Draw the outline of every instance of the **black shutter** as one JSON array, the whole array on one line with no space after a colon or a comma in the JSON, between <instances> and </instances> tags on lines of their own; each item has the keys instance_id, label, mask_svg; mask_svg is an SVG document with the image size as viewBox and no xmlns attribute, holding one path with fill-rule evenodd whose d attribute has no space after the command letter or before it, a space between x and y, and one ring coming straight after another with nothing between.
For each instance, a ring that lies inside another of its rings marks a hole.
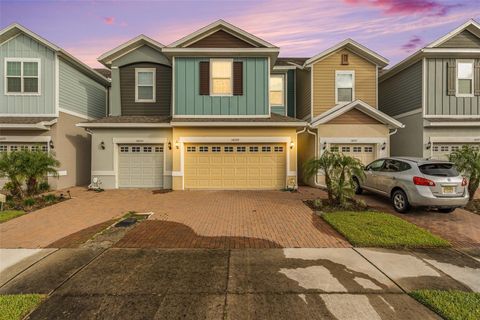
<instances>
[{"instance_id":1,"label":"black shutter","mask_svg":"<svg viewBox=\"0 0 480 320\"><path fill-rule=\"evenodd\" d=\"M447 95L452 96L456 95L456 61L454 60L449 60L447 64Z\"/></svg>"},{"instance_id":2,"label":"black shutter","mask_svg":"<svg viewBox=\"0 0 480 320\"><path fill-rule=\"evenodd\" d=\"M234 63L233 61L233 95L243 95L243 62L239 61L235 61Z\"/></svg>"},{"instance_id":3,"label":"black shutter","mask_svg":"<svg viewBox=\"0 0 480 320\"><path fill-rule=\"evenodd\" d=\"M474 69L474 95L476 96L480 96L480 59L476 59L478 60L475 60Z\"/></svg>"},{"instance_id":4,"label":"black shutter","mask_svg":"<svg viewBox=\"0 0 480 320\"><path fill-rule=\"evenodd\" d=\"M201 61L199 64L199 91L200 95L210 95L210 69L209 62L207 61Z\"/></svg>"}]
</instances>

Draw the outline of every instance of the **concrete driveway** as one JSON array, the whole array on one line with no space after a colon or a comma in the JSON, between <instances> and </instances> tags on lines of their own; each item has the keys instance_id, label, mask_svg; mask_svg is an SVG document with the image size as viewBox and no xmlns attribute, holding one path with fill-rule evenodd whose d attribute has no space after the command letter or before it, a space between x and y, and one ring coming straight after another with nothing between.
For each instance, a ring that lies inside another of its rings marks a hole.
<instances>
[{"instance_id":1,"label":"concrete driveway","mask_svg":"<svg viewBox=\"0 0 480 320\"><path fill-rule=\"evenodd\" d=\"M182 249L119 249L95 250L83 249L60 249L41 258L30 267L16 268L17 275L0 287L0 294L17 293L45 293L50 297L31 315L31 319L291 319L440 319L436 315L412 299L405 293L419 288L453 289L480 291L480 262L454 250L397 251L380 249L326 248L310 249L249 249L235 250Z\"/></svg>"},{"instance_id":2,"label":"concrete driveway","mask_svg":"<svg viewBox=\"0 0 480 320\"><path fill-rule=\"evenodd\" d=\"M147 221L130 233L119 245L123 247L206 248L259 248L282 247L349 247L348 242L303 204L302 199L310 199L315 196L316 189L304 188L295 193L276 191L176 191L164 193L155 193L150 190L133 189L129 190L109 190L100 193L88 192L81 188L72 188L71 192L73 199L28 214L0 225L0 248L39 248L62 243L61 239L112 219L118 218L129 211L144 212L153 212L152 221Z\"/></svg>"}]
</instances>

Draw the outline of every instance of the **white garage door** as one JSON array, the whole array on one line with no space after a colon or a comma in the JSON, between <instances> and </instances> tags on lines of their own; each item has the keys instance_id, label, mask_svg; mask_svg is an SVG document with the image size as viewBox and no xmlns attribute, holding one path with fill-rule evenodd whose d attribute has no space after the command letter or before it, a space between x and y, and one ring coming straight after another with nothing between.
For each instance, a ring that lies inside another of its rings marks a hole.
<instances>
[{"instance_id":1,"label":"white garage door","mask_svg":"<svg viewBox=\"0 0 480 320\"><path fill-rule=\"evenodd\" d=\"M119 151L118 162L118 184L120 188L163 188L164 145L150 144L149 145L143 144L138 145L134 144L123 144L118 146Z\"/></svg>"},{"instance_id":2,"label":"white garage door","mask_svg":"<svg viewBox=\"0 0 480 320\"><path fill-rule=\"evenodd\" d=\"M432 148L432 158L438 160L448 160L448 157L451 152L458 150L464 145L468 145L478 149L479 147L480 149L480 144L468 143L461 143L449 144L435 143Z\"/></svg>"},{"instance_id":3,"label":"white garage door","mask_svg":"<svg viewBox=\"0 0 480 320\"><path fill-rule=\"evenodd\" d=\"M286 184L286 154L287 152L285 144L277 144L268 143L264 144L186 144L185 149L185 189L283 189Z\"/></svg>"},{"instance_id":4,"label":"white garage door","mask_svg":"<svg viewBox=\"0 0 480 320\"><path fill-rule=\"evenodd\" d=\"M376 159L376 148L374 144L331 144L330 149L333 152L340 152L344 154L358 159L364 164L368 164Z\"/></svg>"}]
</instances>

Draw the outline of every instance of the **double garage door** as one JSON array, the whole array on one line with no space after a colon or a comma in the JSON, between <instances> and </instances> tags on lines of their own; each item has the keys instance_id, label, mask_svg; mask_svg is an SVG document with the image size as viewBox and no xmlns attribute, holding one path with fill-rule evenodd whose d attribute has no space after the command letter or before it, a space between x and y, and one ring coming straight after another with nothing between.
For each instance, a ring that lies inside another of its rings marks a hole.
<instances>
[{"instance_id":1,"label":"double garage door","mask_svg":"<svg viewBox=\"0 0 480 320\"><path fill-rule=\"evenodd\" d=\"M164 146L156 144L123 144L118 146L118 184L120 188L163 188L164 152Z\"/></svg>"},{"instance_id":2,"label":"double garage door","mask_svg":"<svg viewBox=\"0 0 480 320\"><path fill-rule=\"evenodd\" d=\"M330 151L335 152L340 152L346 155L359 159L362 163L366 165L370 163L376 159L376 148L374 144L330 144Z\"/></svg>"},{"instance_id":3,"label":"double garage door","mask_svg":"<svg viewBox=\"0 0 480 320\"><path fill-rule=\"evenodd\" d=\"M185 189L281 189L285 187L286 181L286 148L285 144L234 144L185 144L184 168L185 174L184 179Z\"/></svg>"}]
</instances>

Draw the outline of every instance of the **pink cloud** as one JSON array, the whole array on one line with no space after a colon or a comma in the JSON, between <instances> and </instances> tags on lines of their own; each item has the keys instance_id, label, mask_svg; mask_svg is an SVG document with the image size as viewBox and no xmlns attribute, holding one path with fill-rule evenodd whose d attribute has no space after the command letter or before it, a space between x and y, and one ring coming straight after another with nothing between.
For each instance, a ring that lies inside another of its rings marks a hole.
<instances>
[{"instance_id":1,"label":"pink cloud","mask_svg":"<svg viewBox=\"0 0 480 320\"><path fill-rule=\"evenodd\" d=\"M409 41L402 45L402 49L408 52L410 52L415 49L416 49L422 45L423 44L423 40L418 36L414 36L410 38Z\"/></svg>"},{"instance_id":2,"label":"pink cloud","mask_svg":"<svg viewBox=\"0 0 480 320\"><path fill-rule=\"evenodd\" d=\"M105 24L109 25L113 25L115 21L115 17L111 16L113 17L104 17L103 20Z\"/></svg>"},{"instance_id":3,"label":"pink cloud","mask_svg":"<svg viewBox=\"0 0 480 320\"><path fill-rule=\"evenodd\" d=\"M452 9L462 5L460 4L448 5L440 3L436 0L343 0L347 3L357 5L364 5L381 8L386 14L398 14L402 15L417 14L425 14L429 16L444 16Z\"/></svg>"}]
</instances>

